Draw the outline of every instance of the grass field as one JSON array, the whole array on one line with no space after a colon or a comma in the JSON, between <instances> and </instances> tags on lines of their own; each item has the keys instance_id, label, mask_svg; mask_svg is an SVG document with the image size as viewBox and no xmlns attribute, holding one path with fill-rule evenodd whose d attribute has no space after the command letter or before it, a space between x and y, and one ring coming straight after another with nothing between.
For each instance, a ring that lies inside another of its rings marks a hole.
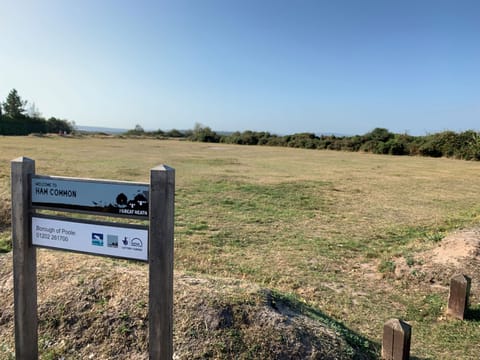
<instances>
[{"instance_id":1,"label":"grass field","mask_svg":"<svg viewBox=\"0 0 480 360\"><path fill-rule=\"evenodd\" d=\"M412 354L419 359L477 359L480 353L480 296L477 275L472 273L471 318L464 322L447 320L443 316L448 295L446 274L434 279L412 268L415 263L422 265L419 255L437 248L443 237L457 229L476 227L480 221L480 163L428 158L381 156L366 154L265 147L255 147L143 139L29 137L1 137L0 142L0 196L2 200L0 219L0 250L8 247L9 232L8 217L10 186L10 160L21 155L35 159L38 174L125 180L148 181L149 169L161 163L174 167L176 171L175 269L190 274L203 274L245 280L295 296L367 338L380 343L384 321L398 316L413 325ZM398 276L394 271L402 263L412 267L411 273Z\"/></svg>"}]
</instances>

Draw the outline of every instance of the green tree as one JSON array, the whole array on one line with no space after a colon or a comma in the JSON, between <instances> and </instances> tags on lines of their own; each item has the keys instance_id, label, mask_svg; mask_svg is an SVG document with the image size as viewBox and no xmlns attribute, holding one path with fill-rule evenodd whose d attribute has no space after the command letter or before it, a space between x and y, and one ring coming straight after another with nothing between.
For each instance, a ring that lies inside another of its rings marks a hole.
<instances>
[{"instance_id":1,"label":"green tree","mask_svg":"<svg viewBox=\"0 0 480 360\"><path fill-rule=\"evenodd\" d=\"M394 137L394 134L384 128L375 128L375 129L368 133L364 135L363 136L366 141L383 142L385 142Z\"/></svg>"},{"instance_id":2,"label":"green tree","mask_svg":"<svg viewBox=\"0 0 480 360\"><path fill-rule=\"evenodd\" d=\"M190 138L192 141L207 142L218 143L220 140L220 136L214 131L209 127L205 127L202 125L198 123L196 123L193 130L191 135Z\"/></svg>"},{"instance_id":3,"label":"green tree","mask_svg":"<svg viewBox=\"0 0 480 360\"><path fill-rule=\"evenodd\" d=\"M125 134L128 136L136 136L145 135L145 131L143 127L139 124L136 124L134 128L135 129L128 130Z\"/></svg>"},{"instance_id":4,"label":"green tree","mask_svg":"<svg viewBox=\"0 0 480 360\"><path fill-rule=\"evenodd\" d=\"M68 121L55 118L56 117L50 117L46 122L46 131L50 133L65 133L63 132L71 133L73 130L73 126Z\"/></svg>"},{"instance_id":5,"label":"green tree","mask_svg":"<svg viewBox=\"0 0 480 360\"><path fill-rule=\"evenodd\" d=\"M22 100L18 93L16 89L12 89L8 95L6 99L5 103L3 103L3 108L5 112L5 116L12 118L18 118L24 116L25 108L27 101Z\"/></svg>"},{"instance_id":6,"label":"green tree","mask_svg":"<svg viewBox=\"0 0 480 360\"><path fill-rule=\"evenodd\" d=\"M176 138L180 138L185 137L185 134L181 131L177 129L171 129L165 133L165 136L170 137Z\"/></svg>"}]
</instances>

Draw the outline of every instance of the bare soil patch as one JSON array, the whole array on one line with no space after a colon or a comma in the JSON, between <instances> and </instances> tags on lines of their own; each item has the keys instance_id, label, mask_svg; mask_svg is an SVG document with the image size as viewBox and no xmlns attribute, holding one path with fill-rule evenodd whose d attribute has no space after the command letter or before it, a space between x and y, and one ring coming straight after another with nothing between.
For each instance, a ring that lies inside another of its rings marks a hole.
<instances>
[{"instance_id":1,"label":"bare soil patch","mask_svg":"<svg viewBox=\"0 0 480 360\"><path fill-rule=\"evenodd\" d=\"M226 358L249 359L366 359L372 357L359 349L338 330L302 311L302 305L289 298L247 282L211 277L200 277L182 273L175 273L175 322L174 337L175 359ZM39 345L42 358L61 359L147 359L148 306L147 279L148 272L146 266L125 261L110 260L75 254L39 250L38 255L38 289ZM14 350L13 327L14 310L13 299L12 255L8 253L0 256L0 359L12 358Z\"/></svg>"},{"instance_id":2,"label":"bare soil patch","mask_svg":"<svg viewBox=\"0 0 480 360\"><path fill-rule=\"evenodd\" d=\"M479 279L476 275L480 269L480 228L472 228L455 231L445 237L433 248L417 254L409 260L404 258L397 258L395 261L395 275L397 279L407 278L407 279L442 287L448 287L450 282L451 277L457 274L463 274L472 277L472 285L477 287L479 283Z\"/></svg>"}]
</instances>

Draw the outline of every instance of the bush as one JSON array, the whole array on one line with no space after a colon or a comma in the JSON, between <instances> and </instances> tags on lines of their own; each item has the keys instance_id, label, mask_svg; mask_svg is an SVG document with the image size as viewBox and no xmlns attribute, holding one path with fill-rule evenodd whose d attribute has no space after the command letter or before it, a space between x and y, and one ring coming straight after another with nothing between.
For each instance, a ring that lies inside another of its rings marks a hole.
<instances>
[{"instance_id":1,"label":"bush","mask_svg":"<svg viewBox=\"0 0 480 360\"><path fill-rule=\"evenodd\" d=\"M74 130L73 127L68 121L55 118L56 117L50 117L46 122L46 131L49 133L70 133Z\"/></svg>"},{"instance_id":2,"label":"bush","mask_svg":"<svg viewBox=\"0 0 480 360\"><path fill-rule=\"evenodd\" d=\"M172 129L172 130L166 132L165 135L166 137L181 138L185 137L186 135L182 132L181 131L176 129Z\"/></svg>"},{"instance_id":3,"label":"bush","mask_svg":"<svg viewBox=\"0 0 480 360\"><path fill-rule=\"evenodd\" d=\"M46 129L47 129L45 120L40 118L31 118L27 116L21 116L16 118L12 118L7 116L2 116L0 123L0 134L5 135L27 135L31 133L46 133Z\"/></svg>"},{"instance_id":4,"label":"bush","mask_svg":"<svg viewBox=\"0 0 480 360\"><path fill-rule=\"evenodd\" d=\"M374 130L370 132L363 135L364 141L373 141L378 143L379 142L386 142L395 136L394 135L394 134L388 131L387 129L383 128L375 128Z\"/></svg>"},{"instance_id":5,"label":"bush","mask_svg":"<svg viewBox=\"0 0 480 360\"><path fill-rule=\"evenodd\" d=\"M127 131L128 135L149 135L159 137L185 137L193 141L206 142L218 142L243 145L257 145L280 146L309 149L322 149L348 151L361 151L379 154L402 155L417 155L433 157L451 157L468 160L480 160L480 133L470 130L460 133L449 131L423 136L413 136L406 134L395 134L383 128L377 128L363 135L347 136L324 135L318 136L313 133L298 133L290 135L280 136L274 135L268 132L259 132L248 130L241 132L237 131L228 135L220 136L209 127L196 124L193 130L181 131L174 129L167 132L161 130L146 133L139 125L133 130ZM31 129L37 129L38 134L43 132L41 119L29 119L20 123L14 123L9 129L23 134L27 125ZM7 126L4 115L0 123L0 133L5 134Z\"/></svg>"},{"instance_id":6,"label":"bush","mask_svg":"<svg viewBox=\"0 0 480 360\"><path fill-rule=\"evenodd\" d=\"M200 124L196 124L189 139L193 141L206 142L216 143L220 142L220 137L217 133L213 131L208 127L204 127Z\"/></svg>"},{"instance_id":7,"label":"bush","mask_svg":"<svg viewBox=\"0 0 480 360\"><path fill-rule=\"evenodd\" d=\"M292 147L298 148L315 149L318 147L319 139L315 134L311 133L299 133L289 136L287 136L286 139L287 146Z\"/></svg>"}]
</instances>

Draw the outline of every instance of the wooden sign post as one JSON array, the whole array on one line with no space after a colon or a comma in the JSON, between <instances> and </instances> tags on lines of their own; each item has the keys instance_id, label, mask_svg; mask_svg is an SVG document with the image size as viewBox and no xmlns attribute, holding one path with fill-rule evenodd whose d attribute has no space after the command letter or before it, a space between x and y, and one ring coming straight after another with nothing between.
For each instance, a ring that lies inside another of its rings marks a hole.
<instances>
[{"instance_id":1,"label":"wooden sign post","mask_svg":"<svg viewBox=\"0 0 480 360\"><path fill-rule=\"evenodd\" d=\"M174 199L175 177L174 169L164 166L159 166L151 170L150 205L150 227L149 231L150 241L149 272L149 349L150 359L172 359L173 355L173 259Z\"/></svg>"},{"instance_id":2,"label":"wooden sign post","mask_svg":"<svg viewBox=\"0 0 480 360\"><path fill-rule=\"evenodd\" d=\"M465 316L465 313L468 307L470 290L471 284L471 278L465 275L461 274L457 274L451 278L450 288L449 295L447 311L447 315L453 318L463 320Z\"/></svg>"},{"instance_id":3,"label":"wooden sign post","mask_svg":"<svg viewBox=\"0 0 480 360\"><path fill-rule=\"evenodd\" d=\"M382 359L387 360L408 360L410 357L411 331L411 326L405 322L399 319L391 319L384 324L384 328L382 344Z\"/></svg>"},{"instance_id":4,"label":"wooden sign post","mask_svg":"<svg viewBox=\"0 0 480 360\"><path fill-rule=\"evenodd\" d=\"M12 226L13 258L15 324L15 347L16 359L38 359L37 308L37 286L36 263L36 248L31 245L30 206L30 180L35 171L35 162L30 159L23 157L11 161Z\"/></svg>"},{"instance_id":5,"label":"wooden sign post","mask_svg":"<svg viewBox=\"0 0 480 360\"><path fill-rule=\"evenodd\" d=\"M35 160L22 157L11 161L12 226L16 360L38 359L37 279L36 270L36 247L42 247L144 261L149 263L149 359L173 359L173 257L175 169L162 165L150 170L150 184L44 176L35 176ZM66 212L77 212L149 220L149 226L92 221L38 214L38 208Z\"/></svg>"}]
</instances>

